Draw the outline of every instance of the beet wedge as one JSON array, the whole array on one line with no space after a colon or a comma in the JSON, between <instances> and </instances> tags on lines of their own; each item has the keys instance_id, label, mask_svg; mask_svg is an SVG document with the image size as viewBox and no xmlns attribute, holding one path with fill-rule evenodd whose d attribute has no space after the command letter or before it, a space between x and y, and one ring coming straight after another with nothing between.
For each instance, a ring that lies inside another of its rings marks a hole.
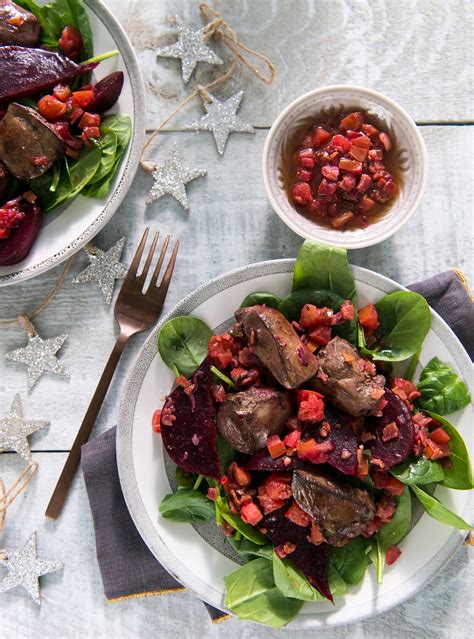
<instances>
[{"instance_id":1,"label":"beet wedge","mask_svg":"<svg viewBox=\"0 0 474 639\"><path fill-rule=\"evenodd\" d=\"M302 571L312 585L325 597L334 604L334 602L328 583L328 568L330 553L330 546L324 542L318 545L309 542L307 538L310 533L310 526L303 527L292 522L284 515L286 507L266 515L259 525L266 530L266 535L275 547L289 542L295 544L296 548L287 558Z\"/></svg>"},{"instance_id":2,"label":"beet wedge","mask_svg":"<svg viewBox=\"0 0 474 639\"><path fill-rule=\"evenodd\" d=\"M177 386L167 398L163 407L161 418L161 433L164 447L173 461L185 471L220 479L220 465L217 450L217 430L214 419L216 410L211 393L212 374L210 370L210 362L207 358L191 378L195 388L191 395L186 394L182 386Z\"/></svg>"},{"instance_id":3,"label":"beet wedge","mask_svg":"<svg viewBox=\"0 0 474 639\"><path fill-rule=\"evenodd\" d=\"M96 67L97 63L79 65L60 53L52 52L41 49L16 46L0 46L0 101L8 101L38 93L59 83L66 83Z\"/></svg>"}]
</instances>

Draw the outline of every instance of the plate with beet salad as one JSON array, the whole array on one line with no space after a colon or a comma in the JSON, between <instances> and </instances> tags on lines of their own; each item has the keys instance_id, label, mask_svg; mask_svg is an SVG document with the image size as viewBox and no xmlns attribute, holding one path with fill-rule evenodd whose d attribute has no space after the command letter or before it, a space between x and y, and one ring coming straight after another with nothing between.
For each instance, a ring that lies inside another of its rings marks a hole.
<instances>
[{"instance_id":1,"label":"plate with beet salad","mask_svg":"<svg viewBox=\"0 0 474 639\"><path fill-rule=\"evenodd\" d=\"M251 265L223 276L194 291L161 320L145 344L129 376L120 409L117 445L119 474L126 502L139 532L158 560L183 584L212 605L244 619L275 627L317 628L351 622L383 612L415 594L448 560L471 529L468 504L473 483L468 447L472 445L469 389L462 375L471 368L470 360L452 331L421 296L372 271L348 265L346 250L305 240L295 260L278 260Z\"/></svg>"},{"instance_id":2,"label":"plate with beet salad","mask_svg":"<svg viewBox=\"0 0 474 639\"><path fill-rule=\"evenodd\" d=\"M125 195L138 166L144 131L144 90L135 55L122 29L104 6L95 0L53 0L48 4L37 3L33 0L0 0L0 286L30 278L55 266L87 243L113 215Z\"/></svg>"}]
</instances>

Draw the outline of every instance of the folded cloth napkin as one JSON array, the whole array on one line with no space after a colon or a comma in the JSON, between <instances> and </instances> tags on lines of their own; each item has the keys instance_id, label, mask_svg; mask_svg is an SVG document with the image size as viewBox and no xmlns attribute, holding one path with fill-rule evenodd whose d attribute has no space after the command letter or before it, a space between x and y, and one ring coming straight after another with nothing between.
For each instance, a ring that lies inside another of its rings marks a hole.
<instances>
[{"instance_id":1,"label":"folded cloth napkin","mask_svg":"<svg viewBox=\"0 0 474 639\"><path fill-rule=\"evenodd\" d=\"M139 535L126 506L120 486L116 461L116 428L114 427L82 447L81 462L94 523L97 555L106 598L111 601L149 595L156 595L184 591L183 587L157 561ZM431 305L451 326L473 359L474 354L474 339L471 331L474 324L474 313L472 300L462 275L458 272L450 271L408 287L423 295ZM217 622L229 616L205 603L213 622Z\"/></svg>"}]
</instances>

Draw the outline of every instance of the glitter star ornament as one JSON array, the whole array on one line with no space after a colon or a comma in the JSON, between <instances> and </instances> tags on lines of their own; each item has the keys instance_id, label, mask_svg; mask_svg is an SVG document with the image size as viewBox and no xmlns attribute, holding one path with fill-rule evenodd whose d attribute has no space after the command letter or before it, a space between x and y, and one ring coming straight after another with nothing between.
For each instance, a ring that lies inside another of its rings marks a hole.
<instances>
[{"instance_id":1,"label":"glitter star ornament","mask_svg":"<svg viewBox=\"0 0 474 639\"><path fill-rule=\"evenodd\" d=\"M61 348L68 337L66 333L52 338L46 339L41 338L35 331L33 335L28 335L28 343L26 347L20 348L6 353L4 357L6 361L21 363L27 365L28 390L32 390L37 381L45 371L51 372L59 376L69 377L69 374L65 368L59 361L56 354Z\"/></svg>"},{"instance_id":2,"label":"glitter star ornament","mask_svg":"<svg viewBox=\"0 0 474 639\"><path fill-rule=\"evenodd\" d=\"M115 279L119 279L125 277L127 269L120 261L126 238L122 238L106 252L94 246L94 251L87 251L88 257L90 263L88 267L74 278L73 283L81 283L94 281L98 283L101 289L105 302L109 305L112 300L115 283Z\"/></svg>"},{"instance_id":3,"label":"glitter star ornament","mask_svg":"<svg viewBox=\"0 0 474 639\"><path fill-rule=\"evenodd\" d=\"M175 44L159 49L156 54L160 57L168 57L181 59L182 75L184 83L188 82L197 63L200 62L206 62L210 64L220 65L224 62L216 53L205 44L205 27L197 30L192 29L182 24L178 24L176 28L178 32L178 39Z\"/></svg>"},{"instance_id":4,"label":"glitter star ornament","mask_svg":"<svg viewBox=\"0 0 474 639\"><path fill-rule=\"evenodd\" d=\"M40 594L39 577L60 570L63 566L62 562L55 561L47 561L37 557L37 539L36 532L33 532L23 548L19 551L6 551L0 557L0 564L6 567L8 572L4 578L0 583L0 593L8 591L18 586L25 588L37 605L41 604Z\"/></svg>"},{"instance_id":5,"label":"glitter star ornament","mask_svg":"<svg viewBox=\"0 0 474 639\"><path fill-rule=\"evenodd\" d=\"M14 451L20 455L25 462L30 463L32 460L31 453L27 437L32 434L49 426L49 422L42 420L25 420L23 417L23 410L20 396L17 394L14 398L9 411L5 417L0 418L0 453L8 450Z\"/></svg>"},{"instance_id":6,"label":"glitter star ornament","mask_svg":"<svg viewBox=\"0 0 474 639\"><path fill-rule=\"evenodd\" d=\"M189 207L185 185L194 179L205 176L207 172L204 168L191 169L183 165L182 159L178 153L176 146L174 146L163 164L159 165L151 162L143 162L142 164L145 169L151 172L154 182L146 201L146 204L150 204L167 194L171 195L182 205L184 209L189 210Z\"/></svg>"},{"instance_id":7,"label":"glitter star ornament","mask_svg":"<svg viewBox=\"0 0 474 639\"><path fill-rule=\"evenodd\" d=\"M239 132L254 133L255 131L251 124L247 123L241 118L237 114L244 92L240 91L223 102L209 94L210 102L204 101L204 106L206 110L206 114L196 121L188 125L187 128L198 131L202 130L212 132L214 136L218 152L223 155L229 134L233 132Z\"/></svg>"}]
</instances>

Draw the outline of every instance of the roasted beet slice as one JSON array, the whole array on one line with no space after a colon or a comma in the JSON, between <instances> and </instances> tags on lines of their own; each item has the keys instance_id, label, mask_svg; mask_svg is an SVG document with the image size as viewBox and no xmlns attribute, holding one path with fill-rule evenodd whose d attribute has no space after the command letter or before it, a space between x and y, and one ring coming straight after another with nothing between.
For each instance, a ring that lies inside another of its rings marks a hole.
<instances>
[{"instance_id":1,"label":"roasted beet slice","mask_svg":"<svg viewBox=\"0 0 474 639\"><path fill-rule=\"evenodd\" d=\"M262 471L269 471L273 472L280 471L289 471L297 469L303 469L312 466L294 455L288 458L284 456L273 459L266 448L264 448L251 456L244 466L245 470ZM285 465L284 460L290 458L290 462Z\"/></svg>"},{"instance_id":2,"label":"roasted beet slice","mask_svg":"<svg viewBox=\"0 0 474 639\"><path fill-rule=\"evenodd\" d=\"M368 417L367 422L367 427L376 437L371 448L372 462L378 465L382 470L386 470L405 461L412 452L415 441L415 431L411 414L405 403L389 389L385 389L384 398L387 402L381 417Z\"/></svg>"},{"instance_id":3,"label":"roasted beet slice","mask_svg":"<svg viewBox=\"0 0 474 639\"><path fill-rule=\"evenodd\" d=\"M65 56L58 53L35 48L30 48L18 46L0 46L0 101L11 100L38 93L59 83L66 83L83 74L93 69L97 64L78 65Z\"/></svg>"},{"instance_id":4,"label":"roasted beet slice","mask_svg":"<svg viewBox=\"0 0 474 639\"><path fill-rule=\"evenodd\" d=\"M210 362L207 358L192 377L193 393L188 395L181 386L177 386L165 401L161 415L161 433L164 445L172 460L185 471L200 474L218 479L220 475L220 465L217 450L217 431L214 419L216 410L211 393L212 375L210 368Z\"/></svg>"},{"instance_id":5,"label":"roasted beet slice","mask_svg":"<svg viewBox=\"0 0 474 639\"><path fill-rule=\"evenodd\" d=\"M5 239L0 239L0 266L14 265L26 258L40 230L42 223L42 214L40 208L36 205L30 203L25 200L21 200L18 205L19 212L24 215L17 225L9 231L9 236Z\"/></svg>"},{"instance_id":6,"label":"roasted beet slice","mask_svg":"<svg viewBox=\"0 0 474 639\"><path fill-rule=\"evenodd\" d=\"M107 76L98 82L92 89L93 93L92 101L88 104L87 109L89 112L102 113L112 107L117 101L121 93L124 81L124 75L122 71L117 71Z\"/></svg>"},{"instance_id":7,"label":"roasted beet slice","mask_svg":"<svg viewBox=\"0 0 474 639\"><path fill-rule=\"evenodd\" d=\"M358 446L357 439L351 426L345 415L334 407L328 404L325 405L324 422L328 423L330 427L327 437L321 437L319 427L306 431L307 435L314 438L319 442L329 441L333 443L335 447L329 454L328 463L343 473L349 475L357 475L357 452Z\"/></svg>"},{"instance_id":8,"label":"roasted beet slice","mask_svg":"<svg viewBox=\"0 0 474 639\"><path fill-rule=\"evenodd\" d=\"M329 588L327 573L330 553L330 546L324 542L318 545L311 543L307 539L310 533L311 526L302 527L292 522L284 515L286 507L266 515L258 526L266 529L266 534L274 546L283 545L288 542L295 544L297 548L287 557L295 566L300 569L310 582L324 597L333 602L333 598Z\"/></svg>"}]
</instances>

